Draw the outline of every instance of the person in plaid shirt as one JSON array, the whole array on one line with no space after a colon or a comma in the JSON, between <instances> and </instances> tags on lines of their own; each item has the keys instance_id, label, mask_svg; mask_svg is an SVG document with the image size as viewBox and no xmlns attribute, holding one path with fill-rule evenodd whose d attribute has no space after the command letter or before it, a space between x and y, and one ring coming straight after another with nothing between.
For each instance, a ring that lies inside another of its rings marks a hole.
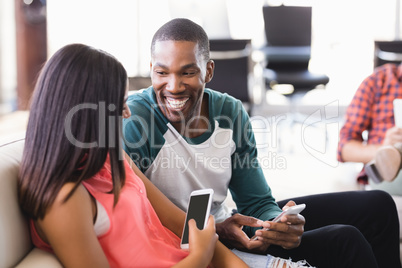
<instances>
[{"instance_id":1,"label":"person in plaid shirt","mask_svg":"<svg viewBox=\"0 0 402 268\"><path fill-rule=\"evenodd\" d=\"M402 98L402 64L386 64L376 68L372 74L363 80L347 109L345 123L340 131L340 137L338 145L338 160L342 162L360 162L366 164L373 160L380 148L402 142L402 129L395 126L393 108L393 100L397 98ZM369 184L374 188L386 190L392 194L402 195L402 175L391 183L386 182L379 184L372 183L363 168L358 177L358 181L363 184ZM368 131L368 136L367 140L363 139L363 132ZM401 187L395 187L394 183L400 185Z\"/></svg>"}]
</instances>

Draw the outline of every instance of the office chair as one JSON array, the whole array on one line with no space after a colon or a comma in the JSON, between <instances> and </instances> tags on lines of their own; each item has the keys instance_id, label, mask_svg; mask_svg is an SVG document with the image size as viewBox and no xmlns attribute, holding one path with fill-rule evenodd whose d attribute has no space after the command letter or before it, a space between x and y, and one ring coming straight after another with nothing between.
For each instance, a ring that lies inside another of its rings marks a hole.
<instances>
[{"instance_id":1,"label":"office chair","mask_svg":"<svg viewBox=\"0 0 402 268\"><path fill-rule=\"evenodd\" d=\"M263 12L264 22L267 45L262 50L266 57L267 64L264 73L266 84L270 90L277 84L288 84L292 85L294 90L290 94L301 93L303 94L319 85L326 85L329 81L329 77L324 74L311 73L308 68L311 55L311 32L312 8L300 6L283 6L263 6Z\"/></svg>"},{"instance_id":2,"label":"office chair","mask_svg":"<svg viewBox=\"0 0 402 268\"><path fill-rule=\"evenodd\" d=\"M211 81L206 85L207 87L230 95L242 101L243 105L251 116L253 106L253 102L251 92L251 72L252 68L251 63L251 39L210 39L210 52L211 58L215 63L214 75Z\"/></svg>"},{"instance_id":3,"label":"office chair","mask_svg":"<svg viewBox=\"0 0 402 268\"><path fill-rule=\"evenodd\" d=\"M374 55L374 68L378 67L384 64L389 63L400 64L402 61L402 40L397 40L393 41L375 41L374 44L375 48Z\"/></svg>"},{"instance_id":4,"label":"office chair","mask_svg":"<svg viewBox=\"0 0 402 268\"><path fill-rule=\"evenodd\" d=\"M262 49L266 59L266 65L264 69L264 76L266 85L268 90L274 89L281 85L286 85L287 92L276 91L287 97L289 108L289 127L292 128L297 123L304 125L306 117L301 111L301 100L310 90L314 89L319 85L326 85L329 81L329 77L324 74L313 73L309 69L309 64L311 56L312 16L312 7L300 6L282 6L263 6L263 13L265 34L267 43ZM326 129L324 129L326 138L325 143L327 147L328 134ZM281 147L282 142L279 137L279 147Z\"/></svg>"}]
</instances>

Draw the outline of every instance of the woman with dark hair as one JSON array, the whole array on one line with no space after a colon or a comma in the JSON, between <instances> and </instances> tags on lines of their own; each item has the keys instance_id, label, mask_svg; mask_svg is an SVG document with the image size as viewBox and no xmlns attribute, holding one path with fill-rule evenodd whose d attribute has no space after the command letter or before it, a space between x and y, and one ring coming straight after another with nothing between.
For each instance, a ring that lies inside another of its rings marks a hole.
<instances>
[{"instance_id":1,"label":"woman with dark hair","mask_svg":"<svg viewBox=\"0 0 402 268\"><path fill-rule=\"evenodd\" d=\"M24 213L28 216L32 240L35 246L55 254L65 267L193 267L205 267L210 264L217 267L248 267L244 262L217 240L214 218L210 216L207 227L203 230L197 229L194 220L190 220L190 251L180 249L180 237L183 227L185 213L168 200L139 170L121 150L121 131L122 117L128 118L131 114L125 103L127 97L128 81L125 69L114 57L103 51L80 44L71 44L58 50L44 67L37 82L31 107L18 185L19 201ZM291 261L265 256L263 267L285 267Z\"/></svg>"},{"instance_id":2,"label":"woman with dark hair","mask_svg":"<svg viewBox=\"0 0 402 268\"><path fill-rule=\"evenodd\" d=\"M34 244L47 251L54 252L65 267L96 267L171 266L176 264L188 267L188 262L205 267L210 263L217 239L212 218L206 230L195 230L195 224L190 225L192 238L189 253L180 249L178 236L166 228L161 224L169 225L165 214L161 223L147 199L144 185L123 159L120 133L122 117L129 117L130 113L125 104L127 92L127 74L122 65L111 55L84 45L74 44L60 49L45 65L38 80L32 102L19 181L19 199L22 209L30 218L30 227ZM217 252L219 257L219 250L226 250L220 245ZM240 261L232 254L233 261Z\"/></svg>"}]
</instances>

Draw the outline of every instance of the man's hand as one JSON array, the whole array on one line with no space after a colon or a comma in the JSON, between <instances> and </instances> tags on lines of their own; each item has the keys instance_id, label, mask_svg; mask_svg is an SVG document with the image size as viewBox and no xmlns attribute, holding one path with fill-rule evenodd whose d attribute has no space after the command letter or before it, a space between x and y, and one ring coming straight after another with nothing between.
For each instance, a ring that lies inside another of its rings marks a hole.
<instances>
[{"instance_id":1,"label":"man's hand","mask_svg":"<svg viewBox=\"0 0 402 268\"><path fill-rule=\"evenodd\" d=\"M283 216L279 222L273 222L267 221L263 222L263 227L270 230L260 230L256 231L256 235L258 240L262 241L266 245L277 245L282 247L286 249L290 249L295 248L299 246L301 242L301 238L304 231L305 220L303 216L299 214L295 215L287 215ZM289 201L283 208L283 210L296 204L293 201Z\"/></svg>"},{"instance_id":2,"label":"man's hand","mask_svg":"<svg viewBox=\"0 0 402 268\"><path fill-rule=\"evenodd\" d=\"M250 240L246 233L242 231L243 226L262 227L262 221L257 219L253 217L245 216L240 214L236 214L224 220L224 222L216 224L216 230L222 243L223 243L229 248L233 248L250 250L258 248L264 245L263 244L262 241L256 240L254 241Z\"/></svg>"}]
</instances>

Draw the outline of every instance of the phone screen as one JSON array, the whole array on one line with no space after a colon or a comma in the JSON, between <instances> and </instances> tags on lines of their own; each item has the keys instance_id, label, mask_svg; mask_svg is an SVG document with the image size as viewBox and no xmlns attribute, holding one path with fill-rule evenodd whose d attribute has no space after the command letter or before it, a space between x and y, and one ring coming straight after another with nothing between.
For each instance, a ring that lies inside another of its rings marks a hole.
<instances>
[{"instance_id":1,"label":"phone screen","mask_svg":"<svg viewBox=\"0 0 402 268\"><path fill-rule=\"evenodd\" d=\"M186 223L184 227L184 230L182 240L182 244L188 244L188 221L191 219L195 219L196 223L198 229L203 229L204 227L207 209L209 200L210 194L203 194L199 195L191 196L188 208L188 210L186 218Z\"/></svg>"}]
</instances>

